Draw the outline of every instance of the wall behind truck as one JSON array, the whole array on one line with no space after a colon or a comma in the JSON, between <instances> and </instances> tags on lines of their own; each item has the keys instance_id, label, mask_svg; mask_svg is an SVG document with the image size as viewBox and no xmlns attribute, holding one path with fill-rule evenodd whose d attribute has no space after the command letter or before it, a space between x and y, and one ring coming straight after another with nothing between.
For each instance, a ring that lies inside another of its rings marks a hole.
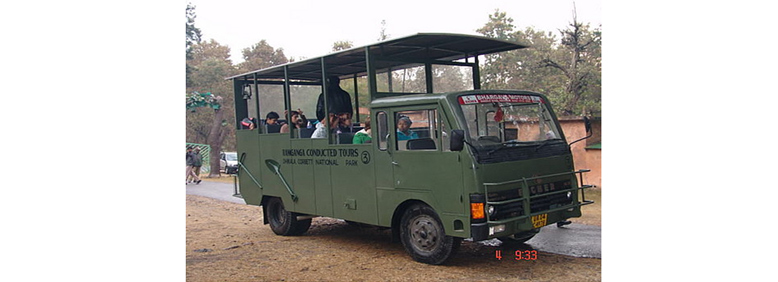
<instances>
[{"instance_id":1,"label":"wall behind truck","mask_svg":"<svg viewBox=\"0 0 778 282\"><path fill-rule=\"evenodd\" d=\"M592 137L576 143L572 145L571 150L573 154L575 170L586 169L592 170L584 175L585 184L595 185L601 188L601 117L590 118L592 126ZM558 117L565 136L568 142L577 140L586 136L585 125L582 117Z\"/></svg>"}]
</instances>

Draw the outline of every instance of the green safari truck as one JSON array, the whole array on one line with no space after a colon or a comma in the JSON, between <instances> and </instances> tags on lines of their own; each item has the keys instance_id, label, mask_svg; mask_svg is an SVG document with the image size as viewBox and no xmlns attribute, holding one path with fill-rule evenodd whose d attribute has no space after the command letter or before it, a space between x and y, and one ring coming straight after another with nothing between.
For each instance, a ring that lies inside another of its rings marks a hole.
<instances>
[{"instance_id":1,"label":"green safari truck","mask_svg":"<svg viewBox=\"0 0 778 282\"><path fill-rule=\"evenodd\" d=\"M234 84L240 192L246 204L263 206L264 222L278 235L298 235L308 231L313 217L322 216L388 228L415 261L441 265L455 252L462 239L477 241L495 238L511 242L522 242L531 238L545 225L569 223L568 219L581 216L580 206L593 202L584 200L583 170L575 171L569 145L546 96L529 91L481 89L479 67L481 56L527 47L518 43L472 35L424 33L345 50L323 56L254 71L230 77ZM348 94L346 110L334 111L332 106L338 103L335 92ZM313 115L325 109L332 110L323 117Z\"/></svg>"}]
</instances>

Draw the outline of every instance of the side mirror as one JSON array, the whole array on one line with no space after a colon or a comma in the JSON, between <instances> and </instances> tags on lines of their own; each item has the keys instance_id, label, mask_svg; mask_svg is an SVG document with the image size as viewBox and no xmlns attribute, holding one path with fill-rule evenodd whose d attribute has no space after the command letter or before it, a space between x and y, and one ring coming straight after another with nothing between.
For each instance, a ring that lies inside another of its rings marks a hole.
<instances>
[{"instance_id":1,"label":"side mirror","mask_svg":"<svg viewBox=\"0 0 778 282\"><path fill-rule=\"evenodd\" d=\"M583 118L585 125L585 129L587 133L591 133L592 131L591 123L588 117L584 116Z\"/></svg>"},{"instance_id":2,"label":"side mirror","mask_svg":"<svg viewBox=\"0 0 778 282\"><path fill-rule=\"evenodd\" d=\"M451 135L450 142L450 146L449 146L451 151L462 151L464 146L464 139L465 135L463 130L452 130Z\"/></svg>"}]
</instances>

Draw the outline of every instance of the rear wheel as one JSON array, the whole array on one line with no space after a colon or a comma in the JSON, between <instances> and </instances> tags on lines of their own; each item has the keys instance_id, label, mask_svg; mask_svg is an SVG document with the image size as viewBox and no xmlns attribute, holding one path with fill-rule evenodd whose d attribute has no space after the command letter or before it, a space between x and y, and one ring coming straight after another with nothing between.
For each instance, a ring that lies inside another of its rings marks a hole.
<instances>
[{"instance_id":1,"label":"rear wheel","mask_svg":"<svg viewBox=\"0 0 778 282\"><path fill-rule=\"evenodd\" d=\"M446 235L443 227L437 215L433 209L425 205L414 205L407 209L402 218L400 228L400 235L403 246L413 259L420 262L436 265L444 263L451 255L455 254L461 242L461 238L457 238Z\"/></svg>"},{"instance_id":2,"label":"rear wheel","mask_svg":"<svg viewBox=\"0 0 778 282\"><path fill-rule=\"evenodd\" d=\"M310 227L312 219L301 220L297 220L297 214L286 210L281 199L273 197L269 199L266 204L267 206L266 210L269 223L272 231L278 235L289 236L300 235L306 232Z\"/></svg>"}]
</instances>

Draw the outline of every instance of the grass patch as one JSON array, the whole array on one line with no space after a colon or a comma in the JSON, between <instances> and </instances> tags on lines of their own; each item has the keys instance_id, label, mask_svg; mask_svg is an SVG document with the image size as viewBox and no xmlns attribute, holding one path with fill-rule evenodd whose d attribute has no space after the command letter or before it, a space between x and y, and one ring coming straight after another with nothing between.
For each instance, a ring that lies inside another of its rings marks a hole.
<instances>
[{"instance_id":1,"label":"grass patch","mask_svg":"<svg viewBox=\"0 0 778 282\"><path fill-rule=\"evenodd\" d=\"M594 201L594 203L581 207L582 216L579 218L573 218L569 220L578 223L601 226L601 208L602 204L601 197L601 192L602 192L600 188L591 188L584 190L585 200L590 201Z\"/></svg>"}]
</instances>

